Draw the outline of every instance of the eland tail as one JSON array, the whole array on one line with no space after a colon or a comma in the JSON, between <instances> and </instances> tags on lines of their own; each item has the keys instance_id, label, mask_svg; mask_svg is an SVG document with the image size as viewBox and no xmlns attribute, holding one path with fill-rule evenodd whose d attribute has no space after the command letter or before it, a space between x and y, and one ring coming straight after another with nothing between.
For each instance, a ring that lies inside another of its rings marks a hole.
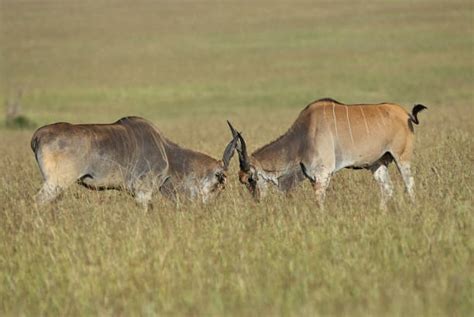
<instances>
[{"instance_id":1,"label":"eland tail","mask_svg":"<svg viewBox=\"0 0 474 317\"><path fill-rule=\"evenodd\" d=\"M427 109L427 107L421 104L417 104L413 107L411 115L410 113L409 115L410 117L410 121L414 122L413 123L418 125L419 123L419 121L417 115L420 112L425 109Z\"/></svg>"}]
</instances>

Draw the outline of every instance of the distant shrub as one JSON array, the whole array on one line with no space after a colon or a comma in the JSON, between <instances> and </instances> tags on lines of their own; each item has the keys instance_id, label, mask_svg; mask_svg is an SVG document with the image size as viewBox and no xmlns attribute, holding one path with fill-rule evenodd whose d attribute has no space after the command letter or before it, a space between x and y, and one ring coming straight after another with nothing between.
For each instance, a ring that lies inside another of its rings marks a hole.
<instances>
[{"instance_id":1,"label":"distant shrub","mask_svg":"<svg viewBox=\"0 0 474 317\"><path fill-rule=\"evenodd\" d=\"M8 128L13 129L33 129L37 127L37 124L33 121L27 117L23 115L19 115L13 118L6 118L5 122L5 126Z\"/></svg>"},{"instance_id":2,"label":"distant shrub","mask_svg":"<svg viewBox=\"0 0 474 317\"><path fill-rule=\"evenodd\" d=\"M23 91L24 90L20 89L15 97L16 98L11 98L7 99L6 103L5 126L11 129L34 129L37 125L36 123L21 113L21 98L23 95Z\"/></svg>"}]
</instances>

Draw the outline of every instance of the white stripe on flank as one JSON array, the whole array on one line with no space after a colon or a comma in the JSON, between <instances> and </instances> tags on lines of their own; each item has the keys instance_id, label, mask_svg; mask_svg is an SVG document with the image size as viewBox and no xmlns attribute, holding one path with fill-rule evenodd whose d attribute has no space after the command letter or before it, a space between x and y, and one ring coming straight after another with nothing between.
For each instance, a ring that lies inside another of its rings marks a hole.
<instances>
[{"instance_id":1,"label":"white stripe on flank","mask_svg":"<svg viewBox=\"0 0 474 317\"><path fill-rule=\"evenodd\" d=\"M335 105L336 104L332 103L332 108L333 116L335 131L337 140L338 138L338 134L337 125L335 111Z\"/></svg>"},{"instance_id":2,"label":"white stripe on flank","mask_svg":"<svg viewBox=\"0 0 474 317\"><path fill-rule=\"evenodd\" d=\"M369 135L369 130L366 118L364 113L363 106L360 106L360 107L364 121L366 129L367 135Z\"/></svg>"},{"instance_id":3,"label":"white stripe on flank","mask_svg":"<svg viewBox=\"0 0 474 317\"><path fill-rule=\"evenodd\" d=\"M385 119L384 121L382 110L381 112L380 108L377 108L381 116L384 127L385 125Z\"/></svg>"},{"instance_id":4,"label":"white stripe on flank","mask_svg":"<svg viewBox=\"0 0 474 317\"><path fill-rule=\"evenodd\" d=\"M353 145L354 143L354 142L351 126L349 116L348 109L349 109L347 105L345 106L346 108L346 114L349 130L350 135L352 143Z\"/></svg>"},{"instance_id":5,"label":"white stripe on flank","mask_svg":"<svg viewBox=\"0 0 474 317\"><path fill-rule=\"evenodd\" d=\"M330 134L331 140L332 145L334 154L335 156L335 146L334 137L331 129L330 129L327 130L329 130ZM326 123L328 126L328 128L330 127L329 126L327 123L326 110L325 111L326 107L326 104L323 109L324 109L324 116Z\"/></svg>"}]
</instances>

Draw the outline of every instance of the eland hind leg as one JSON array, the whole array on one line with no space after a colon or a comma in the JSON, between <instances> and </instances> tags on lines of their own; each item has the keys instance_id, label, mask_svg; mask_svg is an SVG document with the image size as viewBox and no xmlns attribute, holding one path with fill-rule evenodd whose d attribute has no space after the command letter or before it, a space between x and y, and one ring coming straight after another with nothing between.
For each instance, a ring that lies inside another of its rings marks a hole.
<instances>
[{"instance_id":1,"label":"eland hind leg","mask_svg":"<svg viewBox=\"0 0 474 317\"><path fill-rule=\"evenodd\" d=\"M381 197L380 206L381 209L387 209L387 203L393 195L393 187L388 170L387 164L382 163L378 163L373 166L370 169L375 179L379 185L381 193Z\"/></svg>"},{"instance_id":2,"label":"eland hind leg","mask_svg":"<svg viewBox=\"0 0 474 317\"><path fill-rule=\"evenodd\" d=\"M413 141L411 138L407 143L403 151L400 155L392 154L394 158L395 162L404 182L405 188L409 196L412 203L415 203L415 184L414 179L412 175L411 168L411 161L413 149Z\"/></svg>"},{"instance_id":3,"label":"eland hind leg","mask_svg":"<svg viewBox=\"0 0 474 317\"><path fill-rule=\"evenodd\" d=\"M409 196L412 203L415 203L415 186L414 179L411 172L411 165L409 161L396 161L397 166L399 171L401 175L407 192Z\"/></svg>"},{"instance_id":4,"label":"eland hind leg","mask_svg":"<svg viewBox=\"0 0 474 317\"><path fill-rule=\"evenodd\" d=\"M38 205L44 205L48 203L52 202L58 198L64 191L67 188L71 185L77 181L77 177L66 177L52 177L46 178L45 182L43 183L42 187L36 195L35 200Z\"/></svg>"},{"instance_id":5,"label":"eland hind leg","mask_svg":"<svg viewBox=\"0 0 474 317\"><path fill-rule=\"evenodd\" d=\"M53 201L68 187L77 181L80 175L72 162L66 158L55 155L40 155L36 157L41 172L45 180L40 190L35 196L35 200L38 205L43 205Z\"/></svg>"},{"instance_id":6,"label":"eland hind leg","mask_svg":"<svg viewBox=\"0 0 474 317\"><path fill-rule=\"evenodd\" d=\"M58 185L54 182L49 181L45 181L42 186L41 188L35 196L35 200L38 205L44 205L55 200L63 191L64 189L60 186Z\"/></svg>"}]
</instances>

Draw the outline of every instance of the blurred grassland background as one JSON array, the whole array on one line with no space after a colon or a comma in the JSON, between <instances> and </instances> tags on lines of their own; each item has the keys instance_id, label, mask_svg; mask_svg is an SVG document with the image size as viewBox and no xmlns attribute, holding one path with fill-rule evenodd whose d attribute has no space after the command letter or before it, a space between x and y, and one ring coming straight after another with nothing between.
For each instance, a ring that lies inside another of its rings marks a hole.
<instances>
[{"instance_id":1,"label":"blurred grassland background","mask_svg":"<svg viewBox=\"0 0 474 317\"><path fill-rule=\"evenodd\" d=\"M378 211L379 191L369 172L342 171L332 179L325 210L317 209L311 187L304 183L288 198L275 193L256 206L236 180L237 164L232 162L230 185L211 205L187 204L176 206L156 195L154 211L146 214L123 192L93 192L74 185L57 203L39 210L34 208L32 198L42 183L29 143L33 129L11 129L0 123L0 315L244 315L467 316L474 310L474 280L472 187L473 183L474 5L472 1L173 1L0 1L0 102L5 102L22 90L21 112L39 126L56 121L110 123L125 115L140 115L154 122L171 140L220 158L230 135L224 120L229 119L244 133L251 151L284 133L304 106L317 98L330 97L346 103L396 102L410 109L415 102L430 107L420 115L413 166L417 185L418 205L408 204L397 170L390 168L397 192L388 211Z\"/></svg>"}]
</instances>

